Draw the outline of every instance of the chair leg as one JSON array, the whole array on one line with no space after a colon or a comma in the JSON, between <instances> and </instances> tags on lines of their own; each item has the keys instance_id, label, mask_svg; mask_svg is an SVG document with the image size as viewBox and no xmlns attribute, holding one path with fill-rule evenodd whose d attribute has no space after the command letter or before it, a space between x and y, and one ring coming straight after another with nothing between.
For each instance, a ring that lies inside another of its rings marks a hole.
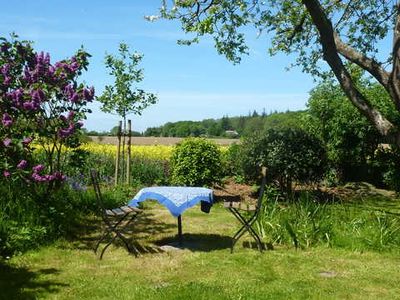
<instances>
[{"instance_id":1,"label":"chair leg","mask_svg":"<svg viewBox=\"0 0 400 300\"><path fill-rule=\"evenodd\" d=\"M113 224L108 220L104 219L104 221L108 227L103 235L99 240L96 245L95 249L95 253L96 253L100 244L105 238L108 234L114 233L113 237L110 240L103 249L100 255L101 260L107 248L115 241L117 237L122 240L122 241L125 245L129 253L133 252L136 257L141 254L138 250L134 245L133 248L134 252L129 245L129 243L126 238L122 235L120 231L121 231L131 223L137 216L138 215L133 215L124 226L119 229L118 228L118 227L121 223L129 214L126 214Z\"/></svg>"},{"instance_id":2,"label":"chair leg","mask_svg":"<svg viewBox=\"0 0 400 300\"><path fill-rule=\"evenodd\" d=\"M101 260L103 256L105 251L111 244L114 239L114 237L110 242L109 241L103 249L100 255L100 258L99 259Z\"/></svg>"},{"instance_id":3,"label":"chair leg","mask_svg":"<svg viewBox=\"0 0 400 300\"><path fill-rule=\"evenodd\" d=\"M97 253L98 248L100 244L110 232L106 229L105 230L105 231L102 236L98 241L96 244L95 249L94 247L94 252Z\"/></svg>"},{"instance_id":4,"label":"chair leg","mask_svg":"<svg viewBox=\"0 0 400 300\"><path fill-rule=\"evenodd\" d=\"M231 208L229 209L232 213L239 221L243 226L237 231L232 240L231 253L233 252L233 248L236 243L243 235L246 231L252 236L255 241L260 252L264 251L262 244L262 242L259 236L252 227L252 225L255 221L257 217L257 215L255 214L247 220L235 209Z\"/></svg>"}]
</instances>

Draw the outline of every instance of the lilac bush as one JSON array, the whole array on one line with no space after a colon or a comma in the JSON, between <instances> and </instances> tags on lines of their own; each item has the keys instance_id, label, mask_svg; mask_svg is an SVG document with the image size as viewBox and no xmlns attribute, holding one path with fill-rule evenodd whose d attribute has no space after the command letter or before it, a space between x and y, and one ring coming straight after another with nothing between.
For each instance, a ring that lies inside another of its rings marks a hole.
<instances>
[{"instance_id":1,"label":"lilac bush","mask_svg":"<svg viewBox=\"0 0 400 300\"><path fill-rule=\"evenodd\" d=\"M81 120L85 119L85 114L90 112L86 105L94 99L94 89L78 82L78 78L82 71L87 69L89 54L82 49L78 50L75 55L67 59L52 63L49 53L35 51L30 42L18 40L16 36L12 36L10 40L0 37L0 117L1 121L0 132L0 174L3 180L23 180L26 184L45 183L51 188L66 178L62 173L61 155L64 148L71 145L83 124ZM39 144L43 150L46 158L42 165L34 162L33 151Z\"/></svg>"}]
</instances>

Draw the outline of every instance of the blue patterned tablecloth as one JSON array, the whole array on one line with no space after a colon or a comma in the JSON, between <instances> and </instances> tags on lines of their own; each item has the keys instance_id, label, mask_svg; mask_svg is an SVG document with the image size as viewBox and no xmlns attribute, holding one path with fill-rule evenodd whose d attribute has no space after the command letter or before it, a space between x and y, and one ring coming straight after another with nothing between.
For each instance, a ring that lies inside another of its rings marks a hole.
<instances>
[{"instance_id":1,"label":"blue patterned tablecloth","mask_svg":"<svg viewBox=\"0 0 400 300\"><path fill-rule=\"evenodd\" d=\"M207 202L211 204L213 203L213 193L211 189L199 187L148 187L140 190L135 196L127 205L137 207L138 203L147 200L157 200L161 204L168 208L173 216L177 217L183 213L187 209L195 205L201 201Z\"/></svg>"}]
</instances>

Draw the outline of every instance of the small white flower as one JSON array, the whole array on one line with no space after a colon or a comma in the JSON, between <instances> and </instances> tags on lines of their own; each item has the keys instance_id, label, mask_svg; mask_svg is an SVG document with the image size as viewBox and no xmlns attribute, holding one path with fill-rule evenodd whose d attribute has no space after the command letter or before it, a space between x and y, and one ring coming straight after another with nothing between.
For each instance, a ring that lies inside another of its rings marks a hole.
<instances>
[{"instance_id":1,"label":"small white flower","mask_svg":"<svg viewBox=\"0 0 400 300\"><path fill-rule=\"evenodd\" d=\"M135 59L141 59L142 57L143 56L139 53L134 53L133 56Z\"/></svg>"},{"instance_id":2,"label":"small white flower","mask_svg":"<svg viewBox=\"0 0 400 300\"><path fill-rule=\"evenodd\" d=\"M159 19L161 17L157 15L150 15L148 16L144 16L144 18L148 21L153 22Z\"/></svg>"}]
</instances>

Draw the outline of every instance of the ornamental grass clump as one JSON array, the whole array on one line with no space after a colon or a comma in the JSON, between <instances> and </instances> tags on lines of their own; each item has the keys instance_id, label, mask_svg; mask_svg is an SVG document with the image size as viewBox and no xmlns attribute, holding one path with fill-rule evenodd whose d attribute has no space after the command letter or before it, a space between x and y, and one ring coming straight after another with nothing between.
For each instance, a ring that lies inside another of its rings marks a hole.
<instances>
[{"instance_id":1,"label":"ornamental grass clump","mask_svg":"<svg viewBox=\"0 0 400 300\"><path fill-rule=\"evenodd\" d=\"M184 140L176 146L173 152L171 160L171 180L173 184L189 186L210 186L221 181L222 177L222 169L221 152L216 144L203 138L189 138Z\"/></svg>"}]
</instances>

